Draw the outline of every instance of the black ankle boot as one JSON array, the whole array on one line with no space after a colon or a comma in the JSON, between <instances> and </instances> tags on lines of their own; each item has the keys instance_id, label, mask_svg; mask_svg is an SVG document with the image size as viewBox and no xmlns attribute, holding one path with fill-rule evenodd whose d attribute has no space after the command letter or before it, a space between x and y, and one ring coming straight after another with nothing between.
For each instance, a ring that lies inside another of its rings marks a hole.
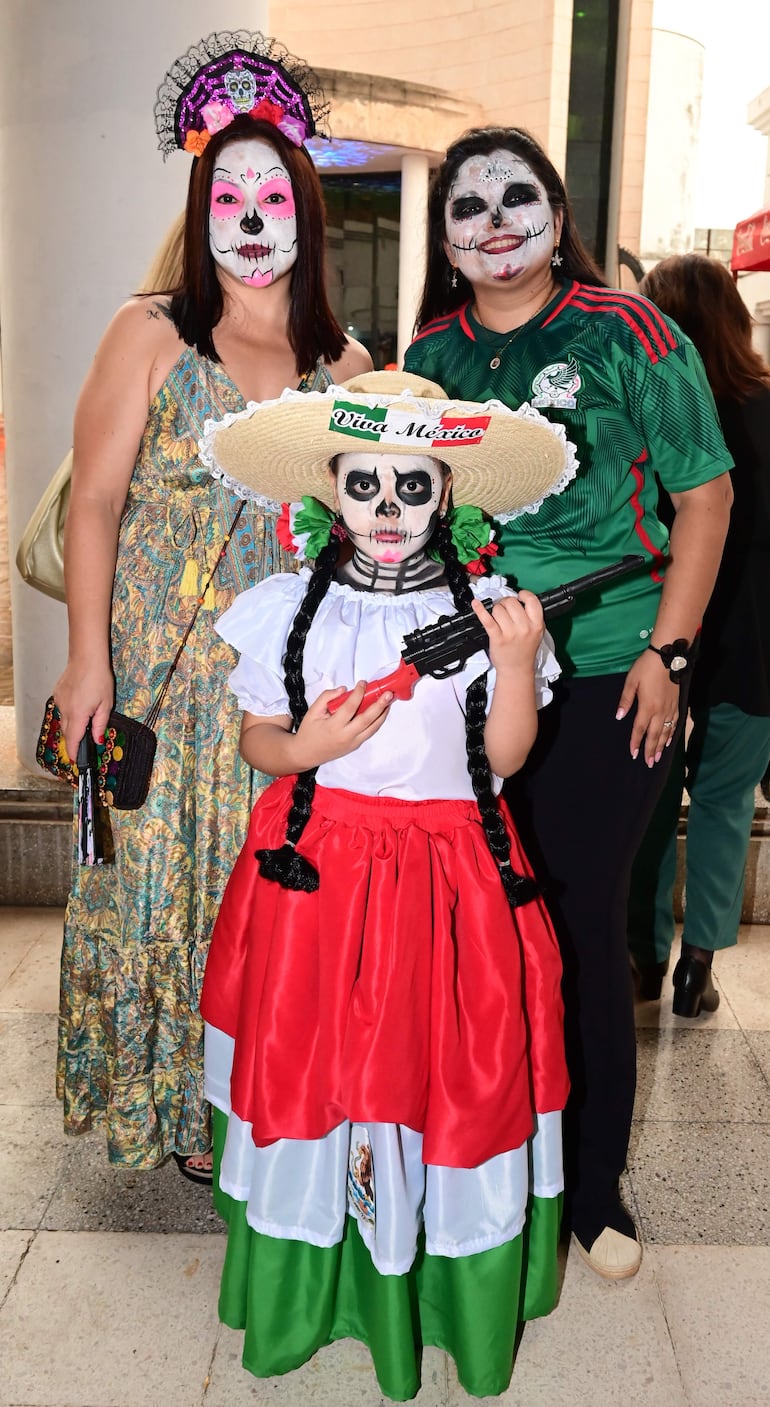
<instances>
[{"instance_id":1,"label":"black ankle boot","mask_svg":"<svg viewBox=\"0 0 770 1407\"><path fill-rule=\"evenodd\" d=\"M673 1011L676 1015L691 1018L697 1017L701 1010L712 1012L716 1010L719 1004L720 997L713 984L710 963L696 956L683 945L682 954L673 973L674 996L673 1001Z\"/></svg>"}]
</instances>

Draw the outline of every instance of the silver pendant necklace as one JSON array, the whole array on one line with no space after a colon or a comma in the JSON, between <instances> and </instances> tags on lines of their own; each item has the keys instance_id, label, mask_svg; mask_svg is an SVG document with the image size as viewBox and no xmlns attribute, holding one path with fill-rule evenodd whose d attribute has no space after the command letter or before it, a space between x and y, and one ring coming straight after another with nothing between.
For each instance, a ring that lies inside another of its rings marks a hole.
<instances>
[{"instance_id":1,"label":"silver pendant necklace","mask_svg":"<svg viewBox=\"0 0 770 1407\"><path fill-rule=\"evenodd\" d=\"M551 288L544 300L526 322L517 327L508 338L494 353L489 363L490 370L496 370L500 367L502 355L518 336L539 314L543 310L554 295L555 289ZM476 319L485 330L490 331L483 322L476 305L475 310Z\"/></svg>"},{"instance_id":2,"label":"silver pendant necklace","mask_svg":"<svg viewBox=\"0 0 770 1407\"><path fill-rule=\"evenodd\" d=\"M498 369L501 364L501 356L515 338L513 335L495 354L490 361L489 365L490 369L494 370ZM517 328L517 332L521 330Z\"/></svg>"}]
</instances>

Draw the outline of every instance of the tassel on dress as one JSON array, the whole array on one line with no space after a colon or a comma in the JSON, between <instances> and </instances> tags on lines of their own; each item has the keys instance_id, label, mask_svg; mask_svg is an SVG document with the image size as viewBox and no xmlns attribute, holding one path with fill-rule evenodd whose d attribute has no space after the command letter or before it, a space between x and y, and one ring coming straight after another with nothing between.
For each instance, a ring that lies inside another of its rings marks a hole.
<instances>
[{"instance_id":1,"label":"tassel on dress","mask_svg":"<svg viewBox=\"0 0 770 1407\"><path fill-rule=\"evenodd\" d=\"M180 598L197 596L199 587L198 566L195 558L188 558L186 561L179 589L179 594Z\"/></svg>"}]
</instances>

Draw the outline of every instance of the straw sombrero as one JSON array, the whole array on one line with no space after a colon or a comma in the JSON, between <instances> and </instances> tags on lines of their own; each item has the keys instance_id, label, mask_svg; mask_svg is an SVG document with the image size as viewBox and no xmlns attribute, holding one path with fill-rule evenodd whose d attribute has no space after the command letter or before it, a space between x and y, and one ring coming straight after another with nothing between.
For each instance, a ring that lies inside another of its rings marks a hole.
<instances>
[{"instance_id":1,"label":"straw sombrero","mask_svg":"<svg viewBox=\"0 0 770 1407\"><path fill-rule=\"evenodd\" d=\"M372 372L318 392L285 391L278 400L249 404L245 411L228 414L222 421L208 421L200 445L202 461L235 492L260 503L266 510L278 512L283 503L295 502L307 495L334 506L327 465L336 454L355 452L430 456L446 463L453 473L452 495L455 505L472 504L503 521L539 507L545 497L566 487L577 471L577 461L564 430L527 405L514 412L495 400L483 404L450 400L438 385L408 373Z\"/></svg>"}]
</instances>

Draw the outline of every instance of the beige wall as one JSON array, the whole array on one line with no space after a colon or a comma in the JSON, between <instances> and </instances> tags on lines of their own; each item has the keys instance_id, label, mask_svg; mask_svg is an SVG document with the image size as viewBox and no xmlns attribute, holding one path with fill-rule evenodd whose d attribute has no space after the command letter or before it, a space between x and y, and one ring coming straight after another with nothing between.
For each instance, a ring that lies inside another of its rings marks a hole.
<instances>
[{"instance_id":1,"label":"beige wall","mask_svg":"<svg viewBox=\"0 0 770 1407\"><path fill-rule=\"evenodd\" d=\"M528 127L543 143L557 167L563 171L566 151L573 0L387 0L349 0L319 5L317 0L270 0L270 29L294 52L316 67L430 86L468 105L472 123L498 123ZM631 11L618 234L619 243L636 252L640 248L651 47L653 0L629 0ZM331 116L336 135L378 140L365 129L372 122L346 104ZM419 114L413 112L406 124L411 142ZM452 113L442 113L442 133L453 123ZM459 109L455 136L468 125ZM440 150L437 143L426 138L422 150Z\"/></svg>"},{"instance_id":2,"label":"beige wall","mask_svg":"<svg viewBox=\"0 0 770 1407\"><path fill-rule=\"evenodd\" d=\"M334 139L359 141L383 146L436 154L438 159L459 133L470 127L482 124L485 119L484 110L481 106L441 89L392 77L381 77L325 68L317 62L314 67L331 107L330 128Z\"/></svg>"},{"instance_id":3,"label":"beige wall","mask_svg":"<svg viewBox=\"0 0 770 1407\"><path fill-rule=\"evenodd\" d=\"M565 152L571 35L572 0L491 0L486 4L470 0L352 0L328 5L295 0L270 0L270 28L289 49L313 65L432 85L483 107L483 122L529 127L546 146L555 162L562 166Z\"/></svg>"}]
</instances>

